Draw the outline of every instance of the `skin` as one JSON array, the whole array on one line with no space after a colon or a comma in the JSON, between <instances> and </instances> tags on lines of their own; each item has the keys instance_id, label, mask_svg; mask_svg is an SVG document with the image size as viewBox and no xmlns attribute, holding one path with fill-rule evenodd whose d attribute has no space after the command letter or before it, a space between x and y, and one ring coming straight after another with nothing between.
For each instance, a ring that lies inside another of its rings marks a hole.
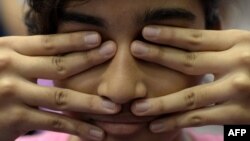
<instances>
[{"instance_id":1,"label":"skin","mask_svg":"<svg viewBox=\"0 0 250 141\"><path fill-rule=\"evenodd\" d=\"M138 106L141 102L134 103L132 110L134 114L141 116L158 115L164 113L183 112L170 117L166 117L153 122L150 127L152 132L157 133L169 131L187 127L210 125L244 124L250 124L249 103L250 100L249 95L250 82L249 71L249 55L250 33L247 31L236 30L214 31L209 31L166 27L160 26L151 26L143 30L144 37L153 42L171 45L175 44L179 49L162 49L156 45L144 44L140 50L146 50L142 53L134 52L134 56L150 62L155 62L187 74L194 75L198 75L211 73L216 77L214 82L201 85L186 89L172 94L157 98L148 99L143 101L147 103L147 108L144 108L142 112L137 112L142 110L138 110ZM154 35L148 33L148 28L152 28L157 30L156 34ZM157 129L153 129L152 127L158 124L164 125ZM161 56L154 53L159 51L163 52ZM171 38L170 34L175 35L176 38ZM189 53L180 49L186 49L190 51ZM193 56L192 59L188 58L188 56ZM174 57L176 59L172 61Z\"/></svg>"},{"instance_id":2,"label":"skin","mask_svg":"<svg viewBox=\"0 0 250 141\"><path fill-rule=\"evenodd\" d=\"M0 48L1 52L0 63L0 114L0 140L11 141L31 130L46 130L62 132L79 135L77 136L88 138L89 136L89 130L101 130L94 126L84 122L70 118L66 116L40 110L38 107L44 107L50 109L68 111L73 111L104 114L109 114L116 113L118 108L111 109L112 108L104 106L109 102L98 97L63 88L51 87L43 87L39 86L35 83L36 78L55 79L59 80L70 76L106 61L112 57L115 52L115 48L108 48L109 52L102 50L106 50L106 48L100 45L101 40L100 35L95 32L77 32L75 33L39 36L41 35L19 37L17 36L0 38ZM64 59L64 64L63 69L57 67L58 57L63 53L69 53L59 58ZM91 56L95 56L95 63L88 63L92 60ZM94 108L91 103L86 101L91 101L95 103ZM68 103L65 105L61 105L63 97L63 103ZM77 102L77 99L84 99L80 102ZM75 64L71 64L72 60L74 60Z\"/></svg>"},{"instance_id":3,"label":"skin","mask_svg":"<svg viewBox=\"0 0 250 141\"><path fill-rule=\"evenodd\" d=\"M23 15L25 12L27 8L23 1L13 0L12 1L6 0L1 0L0 3L0 9L1 17L1 21L4 27L6 32L10 35L26 35L27 33L25 25L23 21ZM14 9L16 10L13 10Z\"/></svg>"},{"instance_id":4,"label":"skin","mask_svg":"<svg viewBox=\"0 0 250 141\"><path fill-rule=\"evenodd\" d=\"M204 15L203 10L199 1L188 2L185 0L159 0L155 1L147 0L139 0L135 1L129 0L120 0L118 4L116 0L107 0L103 1L90 1L80 5L78 2L70 2L65 12L74 12L80 14L85 14L104 19L107 24L105 28L94 25L87 24L74 21L62 21L57 32L62 33L85 30L86 31L91 30L98 31L102 36L104 44L111 43L117 48L116 53L112 60L76 75L72 77L57 81L55 79L55 84L60 87L75 90L81 92L104 97L119 105L120 105L122 112L115 115L121 115L124 113L129 113L132 117L133 115L130 109L134 100L145 98L153 98L162 96L179 91L185 88L193 86L199 83L202 77L186 75L163 66L136 59L131 53L133 51L131 47L134 41L138 39L144 26L148 24L155 24L169 26L173 26L189 28L204 29ZM139 26L138 21L134 19L134 15L138 15L142 16L148 8L181 8L191 12L196 16L195 20L191 21L181 18L177 18L154 21L150 21L149 23L143 23L143 21L139 21ZM181 132L178 130L170 132L166 132L161 134L154 134L147 129L148 124L139 132L129 138L130 141L136 141L140 140L147 141L157 140L172 141L179 141L181 138ZM97 116L97 115L77 112L65 112L74 118L79 119L84 121L87 118L92 118ZM108 141L120 141L124 140L124 137L118 137L108 134L107 133L105 140ZM98 115L98 117L101 118L112 118L113 116ZM116 21L122 21L118 25ZM72 138L72 140L82 140L78 139ZM139 41L137 41L137 45L138 47Z\"/></svg>"},{"instance_id":5,"label":"skin","mask_svg":"<svg viewBox=\"0 0 250 141\"><path fill-rule=\"evenodd\" d=\"M49 130L74 134L83 138L91 138L88 131L93 129L100 130L99 128L75 119L70 118L65 115L59 115L43 111L35 108L39 106L57 110L105 114L116 113L120 109L119 105L113 105L114 109L103 109L102 99L96 96L67 89L54 87L48 88L38 86L34 83L36 78L44 78L61 80L81 72L110 59L115 55L116 48L113 41L107 55L100 55L100 51L106 42L100 45L100 35L95 43L87 44L85 38L88 35L93 35L93 32L78 32L76 33L40 36L12 37L8 37L0 38L1 55L0 84L0 118L0 140L8 141L12 141L19 136L30 130L39 129ZM176 28L172 28L165 26L159 26L160 30L159 34L153 36L146 33L144 27L143 34L144 38L155 43L170 44L176 45L177 48L163 48L158 46L146 44L144 47L152 49L144 54L135 50L134 40L130 47L132 56L150 63L155 63L189 75L197 75L209 73L217 74L216 81L207 85L198 86L171 94L167 93L161 97L149 99L156 106L152 106L150 112L136 113L136 105L131 107L134 114L139 116L152 115L160 115L176 111L184 111L183 114L175 115L171 117L166 117L160 120L163 124L163 129L152 132L166 132L173 129L191 126L198 126L212 124L249 124L250 115L249 108L249 54L249 32L237 30L218 31L191 30ZM186 106L185 95L191 92L195 93L191 97L197 97L190 103L200 103L189 107ZM63 60L63 68L56 65L55 60ZM190 56L194 56L190 65L190 60L184 59L180 56ZM206 108L206 106L217 102L215 106ZM178 48L184 48L190 52L184 52ZM178 101L173 106L171 101ZM68 55L57 57L63 53ZM190 67L186 67L187 60ZM218 58L216 62L212 58ZM158 55L159 49L162 54ZM76 64L72 64L73 59ZM160 104L162 100L165 104ZM191 109L193 111L184 112ZM81 59L83 55L85 59Z\"/></svg>"}]
</instances>

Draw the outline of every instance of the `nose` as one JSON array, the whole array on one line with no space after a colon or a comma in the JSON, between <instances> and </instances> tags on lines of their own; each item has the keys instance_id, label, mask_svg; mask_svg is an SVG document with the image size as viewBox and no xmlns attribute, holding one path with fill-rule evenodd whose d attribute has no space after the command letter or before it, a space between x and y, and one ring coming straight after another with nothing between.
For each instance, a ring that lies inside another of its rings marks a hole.
<instances>
[{"instance_id":1,"label":"nose","mask_svg":"<svg viewBox=\"0 0 250 141\"><path fill-rule=\"evenodd\" d=\"M139 69L136 61L133 57L130 52L130 47L127 45L119 46L118 44L118 47L117 52L115 56L108 66L102 77L102 80L98 87L98 94L109 99L114 102L118 104L123 104L128 103L136 99L146 97L147 92L146 87L142 80L141 79L140 73L140 69Z\"/></svg>"}]
</instances>

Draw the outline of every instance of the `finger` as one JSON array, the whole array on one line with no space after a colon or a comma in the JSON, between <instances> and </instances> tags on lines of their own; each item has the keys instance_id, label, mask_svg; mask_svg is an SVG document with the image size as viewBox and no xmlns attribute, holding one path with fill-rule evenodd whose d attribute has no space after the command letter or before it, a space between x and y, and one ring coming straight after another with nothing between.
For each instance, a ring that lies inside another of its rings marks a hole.
<instances>
[{"instance_id":1,"label":"finger","mask_svg":"<svg viewBox=\"0 0 250 141\"><path fill-rule=\"evenodd\" d=\"M237 64L236 59L232 56L230 52L191 52L178 49L174 48L161 46L157 45L149 44L139 41L136 41L132 43L131 47L131 51L134 56L143 60L144 60L162 65L169 68L182 72L186 74L195 75L202 75L208 73L220 73L233 68L234 65Z\"/></svg>"},{"instance_id":2,"label":"finger","mask_svg":"<svg viewBox=\"0 0 250 141\"><path fill-rule=\"evenodd\" d=\"M108 100L95 95L93 95L82 93L75 91L67 89L51 87L44 87L28 82L16 82L19 84L19 88L17 85L16 91L19 93L18 98L22 100L20 101L32 107L41 107L54 110L65 111L83 112L87 113L104 114L112 114L117 113L120 109L119 105L116 104Z\"/></svg>"},{"instance_id":3,"label":"finger","mask_svg":"<svg viewBox=\"0 0 250 141\"><path fill-rule=\"evenodd\" d=\"M145 116L158 115L177 112L190 110L199 108L217 103L226 101L233 98L237 96L237 94L247 90L249 86L250 82L249 78L244 76L239 76L235 75L237 76L233 76L226 78L210 83L197 86L180 91L172 94L161 97L154 98L145 100L140 100L133 104L132 109L133 113L139 116Z\"/></svg>"},{"instance_id":4,"label":"finger","mask_svg":"<svg viewBox=\"0 0 250 141\"><path fill-rule=\"evenodd\" d=\"M104 131L99 128L89 124L82 121L79 121L72 118L69 118L65 116L57 114L50 113L42 111L29 110L29 114L27 116L26 121L29 124L25 127L30 129L28 130L46 130L60 132L76 135L82 138L87 139L99 141L104 139Z\"/></svg>"},{"instance_id":5,"label":"finger","mask_svg":"<svg viewBox=\"0 0 250 141\"><path fill-rule=\"evenodd\" d=\"M166 45L172 46L186 50L195 51L220 51L228 49L232 47L241 40L249 40L250 38L250 32L237 30L227 30L221 31L209 30L205 30L189 29L172 27L160 26L149 26L143 29L143 34L144 38L150 41L161 44Z\"/></svg>"},{"instance_id":6,"label":"finger","mask_svg":"<svg viewBox=\"0 0 250 141\"><path fill-rule=\"evenodd\" d=\"M38 35L32 36L14 37L16 36L10 37L6 37L1 41L2 45L4 45L13 49L19 53L23 54L24 55L35 56L42 55L46 56L50 55L54 55L71 52L76 51L81 51L91 49L98 46L101 42L101 38L99 34L95 32L78 32L74 33L65 34L45 35Z\"/></svg>"},{"instance_id":7,"label":"finger","mask_svg":"<svg viewBox=\"0 0 250 141\"><path fill-rule=\"evenodd\" d=\"M114 42L110 41L103 43L100 48L89 51L73 53L64 56L42 57L22 57L22 62L18 62L13 66L16 66L20 73L27 78L31 78L56 79L64 79L76 74L77 74L99 64L100 64L110 59L114 55L116 51L116 47Z\"/></svg>"},{"instance_id":8,"label":"finger","mask_svg":"<svg viewBox=\"0 0 250 141\"><path fill-rule=\"evenodd\" d=\"M188 127L195 127L209 125L216 125L239 124L249 124L249 120L250 116L247 112L241 109L238 108L240 107L236 104L226 104L228 105L222 104L224 105L218 105L204 108L187 112L186 113L182 113L167 117L154 121L150 124L150 129L153 133L157 133L166 132Z\"/></svg>"}]
</instances>

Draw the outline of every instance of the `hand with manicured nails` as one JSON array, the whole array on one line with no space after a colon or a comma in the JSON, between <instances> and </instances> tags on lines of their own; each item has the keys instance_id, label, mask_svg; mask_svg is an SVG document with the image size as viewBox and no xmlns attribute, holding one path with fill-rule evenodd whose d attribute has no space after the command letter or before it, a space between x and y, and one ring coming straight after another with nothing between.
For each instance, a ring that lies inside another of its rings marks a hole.
<instances>
[{"instance_id":1,"label":"hand with manicured nails","mask_svg":"<svg viewBox=\"0 0 250 141\"><path fill-rule=\"evenodd\" d=\"M157 44L153 44L137 41L133 42L131 48L132 54L136 57L143 60L155 63L189 75L195 75L214 74L215 78L214 82L199 85L194 87L188 88L178 92L161 97L141 100L134 103L132 107L133 113L138 116L145 116L167 114L172 115L152 122L150 126L151 131L156 133L168 131L186 127L209 125L236 124L250 124L250 65L250 32L246 31L234 30L215 31L211 30L182 29L180 28L156 26L148 26L143 31L143 37L147 40Z\"/></svg>"},{"instance_id":2,"label":"hand with manicured nails","mask_svg":"<svg viewBox=\"0 0 250 141\"><path fill-rule=\"evenodd\" d=\"M106 61L113 57L116 51L116 46L114 42L108 41L102 44L100 35L95 32L79 32L75 33L52 35L17 37L6 37L0 38L0 134L0 141L11 141L31 130L49 130L73 134L83 138L94 140L102 140L104 135L103 131L97 127L88 124L68 117L62 114L58 114L40 110L39 107L42 107L54 110L83 112L101 114L113 114L119 111L119 106L98 96L82 93L67 89L52 87L42 87L33 82L38 78L60 80L69 77Z\"/></svg>"}]
</instances>

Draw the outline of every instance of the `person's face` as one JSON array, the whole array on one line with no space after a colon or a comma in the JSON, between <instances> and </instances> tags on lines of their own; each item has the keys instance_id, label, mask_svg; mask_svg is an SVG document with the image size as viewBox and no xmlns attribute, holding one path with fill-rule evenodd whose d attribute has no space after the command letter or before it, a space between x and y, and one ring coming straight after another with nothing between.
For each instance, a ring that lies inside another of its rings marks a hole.
<instances>
[{"instance_id":1,"label":"person's face","mask_svg":"<svg viewBox=\"0 0 250 141\"><path fill-rule=\"evenodd\" d=\"M149 98L163 96L197 84L201 77L188 76L178 72L159 65L139 60L132 56L130 48L131 43L135 40L144 40L141 36L141 31L145 25L154 24L178 27L193 28L203 29L205 24L203 9L199 0L110 0L90 0L86 3L74 1L69 2L65 14L72 17L71 21L64 21L60 24L58 32L89 31L97 31L102 34L103 41L112 40L117 43L117 50L116 54L110 61L83 72L75 76L56 83L56 85L86 93L103 96L118 104L122 104L122 110L119 114L110 116L79 113L71 113L71 115L82 120L89 119L92 123L102 127L107 133L108 137L118 140L122 140L124 135L129 135L131 140L154 140L156 139L160 141L162 136L158 135L154 135L149 132L147 126L149 122L156 117L143 118L133 116L130 110L131 103L137 99L144 98ZM94 18L89 18L89 21L84 20L86 15ZM119 123L111 123L115 121ZM77 16L79 18L73 18Z\"/></svg>"}]
</instances>

